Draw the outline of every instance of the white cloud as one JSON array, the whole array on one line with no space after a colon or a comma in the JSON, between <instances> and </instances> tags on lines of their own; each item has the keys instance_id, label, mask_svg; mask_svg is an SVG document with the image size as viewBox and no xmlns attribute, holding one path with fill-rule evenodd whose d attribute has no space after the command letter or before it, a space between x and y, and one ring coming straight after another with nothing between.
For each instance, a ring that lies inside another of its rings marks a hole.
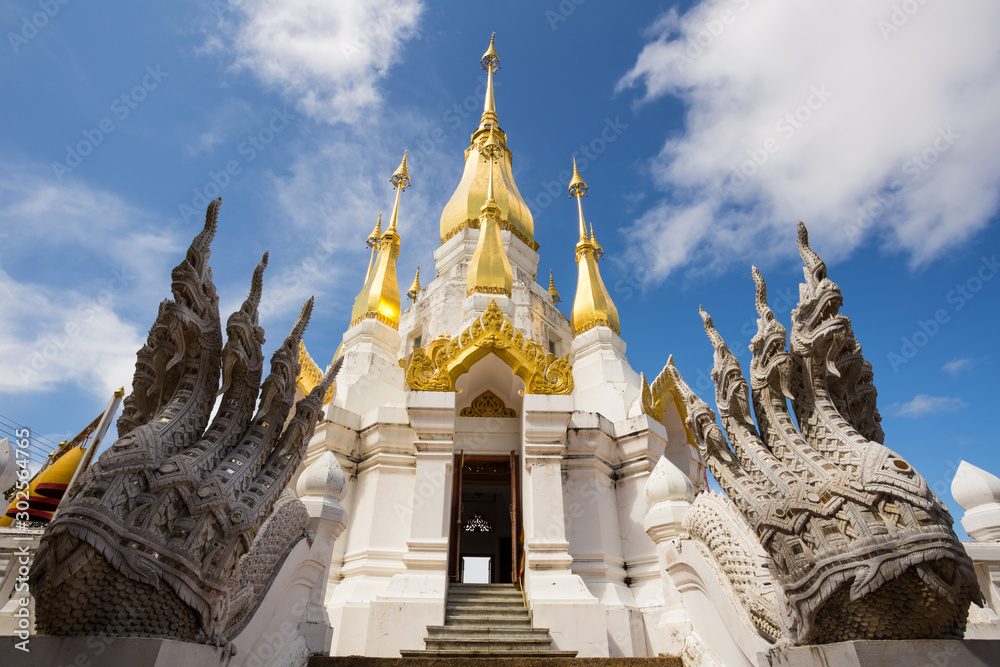
<instances>
[{"instance_id":1,"label":"white cloud","mask_svg":"<svg viewBox=\"0 0 1000 667\"><path fill-rule=\"evenodd\" d=\"M136 354L144 338L138 327L124 320L114 310L114 295L110 292L95 299L73 290L57 290L34 284L18 282L0 268L0 312L4 313L4 327L0 327L0 366L6 370L0 376L0 393L45 392L64 382L73 382L89 393L106 396L121 385L130 386Z\"/></svg>"},{"instance_id":2,"label":"white cloud","mask_svg":"<svg viewBox=\"0 0 1000 667\"><path fill-rule=\"evenodd\" d=\"M948 362L941 368L945 371L953 375L957 375L972 366L974 362L971 358L960 358Z\"/></svg>"},{"instance_id":3,"label":"white cloud","mask_svg":"<svg viewBox=\"0 0 1000 667\"><path fill-rule=\"evenodd\" d=\"M365 111L377 107L381 97L376 85L391 64L397 60L403 43L415 34L423 7L420 0L360 0L349 2L328 2L321 0L247 0L238 6L233 38L237 65L249 69L265 84L278 88L286 95L297 100L297 107L306 114L332 123L340 121L353 122L361 118Z\"/></svg>"},{"instance_id":4,"label":"white cloud","mask_svg":"<svg viewBox=\"0 0 1000 667\"><path fill-rule=\"evenodd\" d=\"M914 419L924 416L947 412L952 412L966 408L967 404L961 398L953 397L942 397L918 394L911 401L901 404L895 403L889 406L889 409L894 416Z\"/></svg>"},{"instance_id":5,"label":"white cloud","mask_svg":"<svg viewBox=\"0 0 1000 667\"><path fill-rule=\"evenodd\" d=\"M669 11L649 31L651 39L618 85L619 91L641 84L646 89L639 104L668 94L680 98L687 107L684 131L668 139L652 166L653 177L669 195L635 222L629 236L644 239L644 245L633 247L631 261L652 261L656 280L681 267L716 267L751 256L758 262L794 251L794 222L805 220L816 248L829 260L846 256L866 235L875 234L886 246L906 250L914 267L927 263L980 230L996 210L1000 175L1000 135L995 130L995 109L1000 107L1000 52L992 29L1000 20L1000 5L988 1L916 4L915 14L894 14L894 3L786 3L775 0L705 0L682 16ZM788 242L774 243L775 234Z\"/></svg>"},{"instance_id":6,"label":"white cloud","mask_svg":"<svg viewBox=\"0 0 1000 667\"><path fill-rule=\"evenodd\" d=\"M974 367L984 362L987 358L957 358L946 363L942 366L942 370L952 375L956 376L962 373L970 370Z\"/></svg>"},{"instance_id":7,"label":"white cloud","mask_svg":"<svg viewBox=\"0 0 1000 667\"><path fill-rule=\"evenodd\" d=\"M0 393L45 392L64 382L76 383L82 390L101 396L131 382L136 352L144 340L144 329L134 324L128 314L134 310L149 323L156 311L149 308L163 298L169 278L169 260L175 260L180 246L163 222L110 193L72 179L56 184L46 172L29 165L1 164L0 169L0 217L5 223L4 257L0 273L0 312L5 313L0 335Z\"/></svg>"}]
</instances>

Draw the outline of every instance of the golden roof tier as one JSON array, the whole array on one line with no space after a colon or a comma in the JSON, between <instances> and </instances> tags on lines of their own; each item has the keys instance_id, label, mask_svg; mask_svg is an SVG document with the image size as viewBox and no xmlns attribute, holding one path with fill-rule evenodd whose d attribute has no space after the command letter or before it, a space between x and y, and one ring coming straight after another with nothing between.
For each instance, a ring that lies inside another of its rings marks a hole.
<instances>
[{"instance_id":1,"label":"golden roof tier","mask_svg":"<svg viewBox=\"0 0 1000 667\"><path fill-rule=\"evenodd\" d=\"M595 238L592 224L589 237L582 209L582 197L587 196L588 186L579 173L574 159L573 176L569 185L570 196L577 198L579 217L579 240L576 246L576 261L578 265L578 284L570 319L571 328L574 337L596 326L606 326L620 336L620 325L618 312L602 280L598 266L598 261L603 255L603 250Z\"/></svg>"},{"instance_id":2,"label":"golden roof tier","mask_svg":"<svg viewBox=\"0 0 1000 667\"><path fill-rule=\"evenodd\" d=\"M512 154L506 143L506 135L499 126L495 106L493 84L493 75L500 68L492 37L490 47L481 59L481 65L487 72L487 86L483 112L480 125L472 135L470 147L466 151L465 169L459 185L442 212L440 224L440 232L442 244L465 228L479 228L481 209L487 200L490 183L490 162L481 152L492 131L501 151L494 173L493 196L499 211L500 228L509 230L533 250L538 250L538 244L534 240L533 218L514 181L512 170Z\"/></svg>"}]
</instances>

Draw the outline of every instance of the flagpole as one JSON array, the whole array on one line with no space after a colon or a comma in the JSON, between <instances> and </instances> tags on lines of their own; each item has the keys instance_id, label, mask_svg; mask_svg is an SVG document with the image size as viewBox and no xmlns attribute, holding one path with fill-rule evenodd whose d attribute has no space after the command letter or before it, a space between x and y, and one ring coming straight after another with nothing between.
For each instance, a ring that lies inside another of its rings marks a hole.
<instances>
[{"instance_id":1,"label":"flagpole","mask_svg":"<svg viewBox=\"0 0 1000 667\"><path fill-rule=\"evenodd\" d=\"M107 408L102 415L85 453L67 486L62 501L66 500L82 472L88 468L103 438L106 433L117 410L123 399L124 393L124 387L120 387L114 394ZM63 505L61 501L53 513L51 521L55 519Z\"/></svg>"}]
</instances>

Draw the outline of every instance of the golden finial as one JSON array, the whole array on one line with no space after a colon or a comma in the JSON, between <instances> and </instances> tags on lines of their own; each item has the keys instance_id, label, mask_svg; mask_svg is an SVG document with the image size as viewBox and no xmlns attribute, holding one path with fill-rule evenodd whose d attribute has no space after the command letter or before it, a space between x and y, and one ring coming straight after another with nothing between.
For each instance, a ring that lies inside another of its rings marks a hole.
<instances>
[{"instance_id":1,"label":"golden finial","mask_svg":"<svg viewBox=\"0 0 1000 667\"><path fill-rule=\"evenodd\" d=\"M604 254L602 246L598 243L595 237L593 225L591 222L589 226L590 232L589 239L594 248L598 258L599 260Z\"/></svg>"},{"instance_id":2,"label":"golden finial","mask_svg":"<svg viewBox=\"0 0 1000 667\"><path fill-rule=\"evenodd\" d=\"M123 386L122 386L114 392L114 396L121 397L125 395L125 391Z\"/></svg>"},{"instance_id":3,"label":"golden finial","mask_svg":"<svg viewBox=\"0 0 1000 667\"><path fill-rule=\"evenodd\" d=\"M484 109L481 120L480 128L492 127L498 125L498 119L495 107L493 80L493 74L500 69L499 58L494 47L494 43L495 33L493 33L489 47L481 59L481 66L488 74L487 87L484 105Z\"/></svg>"},{"instance_id":4,"label":"golden finial","mask_svg":"<svg viewBox=\"0 0 1000 667\"><path fill-rule=\"evenodd\" d=\"M419 266L417 266L415 276L413 281L407 292L407 297L411 299L411 302L415 303L418 298L419 294L421 288L419 282Z\"/></svg>"},{"instance_id":5,"label":"golden finial","mask_svg":"<svg viewBox=\"0 0 1000 667\"><path fill-rule=\"evenodd\" d=\"M407 151L404 149L404 155L400 165L390 178L390 182L394 187L404 189L410 186L410 176L407 167Z\"/></svg>"},{"instance_id":6,"label":"golden finial","mask_svg":"<svg viewBox=\"0 0 1000 667\"><path fill-rule=\"evenodd\" d=\"M549 286L548 291L552 299L553 305L557 305L561 300L561 298L554 284L553 272L550 268L550 282Z\"/></svg>"},{"instance_id":7,"label":"golden finial","mask_svg":"<svg viewBox=\"0 0 1000 667\"><path fill-rule=\"evenodd\" d=\"M372 232L369 236L366 242L367 247L372 248L377 244L382 235L381 226L381 221L382 213L380 210L376 224Z\"/></svg>"},{"instance_id":8,"label":"golden finial","mask_svg":"<svg viewBox=\"0 0 1000 667\"><path fill-rule=\"evenodd\" d=\"M577 198L578 204L579 221L580 241L586 241L587 237L586 230L586 226L582 210L582 203L581 198L588 195L588 187L586 183L580 176L574 156L573 161L573 176L568 186L569 196Z\"/></svg>"},{"instance_id":9,"label":"golden finial","mask_svg":"<svg viewBox=\"0 0 1000 667\"><path fill-rule=\"evenodd\" d=\"M573 161L573 175L568 187L570 197L574 197L587 196L588 187L586 183L582 178L580 174L574 156Z\"/></svg>"},{"instance_id":10,"label":"golden finial","mask_svg":"<svg viewBox=\"0 0 1000 667\"><path fill-rule=\"evenodd\" d=\"M371 249L370 259L365 281L367 283L369 277L370 277L376 255L376 250L380 239L382 235L380 223L382 214L380 211L376 224L372 232L366 242L367 247Z\"/></svg>"},{"instance_id":11,"label":"golden finial","mask_svg":"<svg viewBox=\"0 0 1000 667\"><path fill-rule=\"evenodd\" d=\"M411 185L410 178L407 166L407 153L404 149L404 155L400 165L390 178L390 182L396 189L396 193L394 207L387 232L395 232L397 225L400 193Z\"/></svg>"},{"instance_id":12,"label":"golden finial","mask_svg":"<svg viewBox=\"0 0 1000 667\"><path fill-rule=\"evenodd\" d=\"M481 59L481 64L483 69L489 72L494 72L500 70L499 58L495 49L494 43L495 39L495 32L491 34L491 40L488 48Z\"/></svg>"}]
</instances>

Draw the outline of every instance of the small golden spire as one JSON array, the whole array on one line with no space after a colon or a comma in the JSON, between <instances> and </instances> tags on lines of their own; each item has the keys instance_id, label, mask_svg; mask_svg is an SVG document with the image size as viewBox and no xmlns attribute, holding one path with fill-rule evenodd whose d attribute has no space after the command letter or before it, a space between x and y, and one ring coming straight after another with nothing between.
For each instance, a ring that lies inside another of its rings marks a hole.
<instances>
[{"instance_id":1,"label":"small golden spire","mask_svg":"<svg viewBox=\"0 0 1000 667\"><path fill-rule=\"evenodd\" d=\"M500 69L499 58L495 49L494 44L495 33L492 33L489 47L481 59L481 66L488 74L486 95L484 103L484 109L481 120L480 128L495 127L498 123L498 119L495 107L493 80L493 74Z\"/></svg>"},{"instance_id":2,"label":"small golden spire","mask_svg":"<svg viewBox=\"0 0 1000 667\"><path fill-rule=\"evenodd\" d=\"M411 185L409 173L407 167L407 153L404 149L404 155L400 165L390 178L390 182L396 189L396 194L394 207L387 232L391 231L395 232L397 224L400 193Z\"/></svg>"},{"instance_id":3,"label":"small golden spire","mask_svg":"<svg viewBox=\"0 0 1000 667\"><path fill-rule=\"evenodd\" d=\"M376 319L394 328L398 328L398 321L401 308L398 282L396 272L396 261L400 248L400 237L397 231L397 227L400 193L411 184L406 164L407 158L405 151L400 167L393 173L390 181L396 189L395 203L389 226L384 233L379 234L381 215L369 240L372 244L374 259L361 291L356 298L352 311L350 326L354 326L365 319Z\"/></svg>"},{"instance_id":4,"label":"small golden spire","mask_svg":"<svg viewBox=\"0 0 1000 667\"><path fill-rule=\"evenodd\" d=\"M417 266L415 276L413 281L407 292L407 297L414 303L418 299L419 293L421 288L419 282L419 266Z\"/></svg>"},{"instance_id":5,"label":"small golden spire","mask_svg":"<svg viewBox=\"0 0 1000 667\"><path fill-rule=\"evenodd\" d=\"M571 326L574 337L596 326L606 326L620 336L620 326L618 312L602 280L598 266L598 261L605 252L596 240L592 224L588 236L583 214L581 198L587 195L588 186L580 176L574 160L574 172L569 187L570 196L577 198L578 204L580 238L576 245L576 261L578 265L578 284L570 319Z\"/></svg>"},{"instance_id":6,"label":"small golden spire","mask_svg":"<svg viewBox=\"0 0 1000 667\"><path fill-rule=\"evenodd\" d=\"M584 216L582 210L582 203L581 198L588 195L588 187L586 183L580 176L574 156L573 161L573 175L568 187L569 191L569 196L577 199L578 203L580 238L582 240L586 239L586 226Z\"/></svg>"},{"instance_id":7,"label":"small golden spire","mask_svg":"<svg viewBox=\"0 0 1000 667\"><path fill-rule=\"evenodd\" d=\"M562 300L554 284L553 272L550 268L550 282L549 286L548 291L552 299L553 305L557 305Z\"/></svg>"},{"instance_id":8,"label":"small golden spire","mask_svg":"<svg viewBox=\"0 0 1000 667\"><path fill-rule=\"evenodd\" d=\"M382 212L380 211L376 224L372 232L366 242L367 247L371 249L370 260L365 280L366 283L371 274L375 259L377 246L382 235L381 228L381 220Z\"/></svg>"}]
</instances>

